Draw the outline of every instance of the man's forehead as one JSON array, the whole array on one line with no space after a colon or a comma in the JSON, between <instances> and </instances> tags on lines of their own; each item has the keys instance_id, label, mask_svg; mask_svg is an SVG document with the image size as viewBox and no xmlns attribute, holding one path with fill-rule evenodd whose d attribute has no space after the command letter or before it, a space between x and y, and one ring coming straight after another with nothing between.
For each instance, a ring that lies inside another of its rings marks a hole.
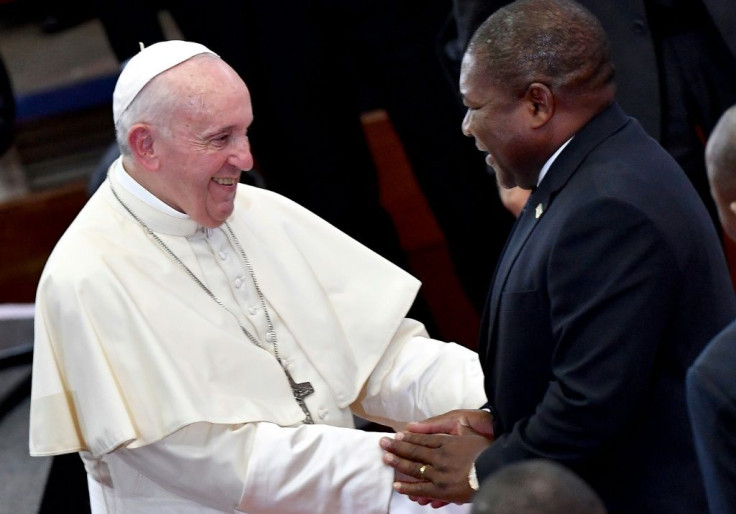
<instances>
[{"instance_id":1,"label":"man's forehead","mask_svg":"<svg viewBox=\"0 0 736 514\"><path fill-rule=\"evenodd\" d=\"M461 71L466 71L474 67L477 63L478 57L475 52L469 49L463 56L461 63Z\"/></svg>"},{"instance_id":2,"label":"man's forehead","mask_svg":"<svg viewBox=\"0 0 736 514\"><path fill-rule=\"evenodd\" d=\"M482 52L468 50L464 55L462 60L460 69L461 77L465 76L466 80L470 78L476 80L481 79L486 80L491 77L491 71L488 60Z\"/></svg>"},{"instance_id":3,"label":"man's forehead","mask_svg":"<svg viewBox=\"0 0 736 514\"><path fill-rule=\"evenodd\" d=\"M476 54L467 52L464 57L461 66L459 85L461 94L465 96L472 93L472 91L479 88L483 88L490 83L491 78L487 67Z\"/></svg>"}]
</instances>

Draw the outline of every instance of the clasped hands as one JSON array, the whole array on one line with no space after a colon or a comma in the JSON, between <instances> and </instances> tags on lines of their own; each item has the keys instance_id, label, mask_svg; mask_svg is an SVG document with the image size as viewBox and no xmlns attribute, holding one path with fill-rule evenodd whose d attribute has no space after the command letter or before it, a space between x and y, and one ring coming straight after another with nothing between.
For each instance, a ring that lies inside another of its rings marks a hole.
<instances>
[{"instance_id":1,"label":"clasped hands","mask_svg":"<svg viewBox=\"0 0 736 514\"><path fill-rule=\"evenodd\" d=\"M489 412L482 410L456 410L419 422L409 423L404 432L398 432L394 438L384 437L379 443L386 452L383 458L384 462L396 470L394 488L397 492L407 495L413 500L423 505L430 504L436 508L452 503L467 503L475 492L470 486L468 476L477 456L493 442L492 418Z\"/></svg>"}]
</instances>

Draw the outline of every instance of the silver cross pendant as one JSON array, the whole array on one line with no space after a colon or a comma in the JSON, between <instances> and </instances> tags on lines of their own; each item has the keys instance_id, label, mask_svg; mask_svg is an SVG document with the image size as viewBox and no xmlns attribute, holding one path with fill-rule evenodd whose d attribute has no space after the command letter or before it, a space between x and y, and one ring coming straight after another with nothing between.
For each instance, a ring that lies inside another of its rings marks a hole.
<instances>
[{"instance_id":1,"label":"silver cross pendant","mask_svg":"<svg viewBox=\"0 0 736 514\"><path fill-rule=\"evenodd\" d=\"M296 383L288 370L284 369L284 371L287 377L295 399L306 416L304 422L306 424L314 424L311 414L304 399L309 395L314 393L314 389L311 383L309 382Z\"/></svg>"}]
</instances>

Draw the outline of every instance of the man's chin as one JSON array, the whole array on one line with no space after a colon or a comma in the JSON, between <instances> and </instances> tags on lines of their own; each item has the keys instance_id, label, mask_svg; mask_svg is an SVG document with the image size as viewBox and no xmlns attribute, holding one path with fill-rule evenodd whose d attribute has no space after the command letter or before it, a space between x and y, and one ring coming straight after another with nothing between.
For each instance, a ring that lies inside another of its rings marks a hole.
<instances>
[{"instance_id":1,"label":"man's chin","mask_svg":"<svg viewBox=\"0 0 736 514\"><path fill-rule=\"evenodd\" d=\"M503 172L499 172L495 167L494 170L498 186L507 189L511 189L517 186L516 181Z\"/></svg>"}]
</instances>

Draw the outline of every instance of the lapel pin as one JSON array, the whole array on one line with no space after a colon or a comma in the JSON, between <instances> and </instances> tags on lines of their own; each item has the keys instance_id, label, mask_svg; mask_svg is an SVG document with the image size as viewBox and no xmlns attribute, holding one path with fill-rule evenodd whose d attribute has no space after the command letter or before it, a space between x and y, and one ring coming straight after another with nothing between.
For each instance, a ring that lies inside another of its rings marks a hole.
<instances>
[{"instance_id":1,"label":"lapel pin","mask_svg":"<svg viewBox=\"0 0 736 514\"><path fill-rule=\"evenodd\" d=\"M543 214L544 208L542 203L540 203L536 206L535 213L535 218L538 219Z\"/></svg>"}]
</instances>

